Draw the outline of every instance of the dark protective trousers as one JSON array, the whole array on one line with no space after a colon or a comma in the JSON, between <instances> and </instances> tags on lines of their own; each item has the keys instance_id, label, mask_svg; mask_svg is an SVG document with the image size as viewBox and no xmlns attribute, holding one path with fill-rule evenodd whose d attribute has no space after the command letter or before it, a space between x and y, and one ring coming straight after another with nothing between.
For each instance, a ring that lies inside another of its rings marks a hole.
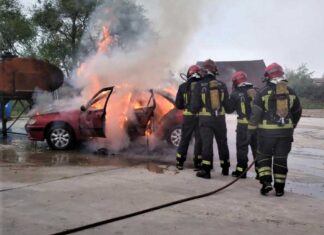
<instances>
[{"instance_id":1,"label":"dark protective trousers","mask_svg":"<svg viewBox=\"0 0 324 235\"><path fill-rule=\"evenodd\" d=\"M292 143L292 137L272 137L258 136L258 147L257 154L258 170L260 179L260 183L268 182L271 183L272 181L272 171L273 169L273 174L275 185L275 187L279 187L283 188L284 187L287 174L288 170L287 165L287 161L288 155L291 149Z\"/></svg>"},{"instance_id":2,"label":"dark protective trousers","mask_svg":"<svg viewBox=\"0 0 324 235\"><path fill-rule=\"evenodd\" d=\"M236 134L236 140L237 160L237 166L236 170L242 172L247 168L248 164L248 156L249 146L251 147L253 158L255 159L257 152L257 134L255 133L251 136L250 143L248 142L247 135L248 127L247 129L248 124L242 124L238 123L237 125ZM255 164L255 168L257 171L257 164Z\"/></svg>"},{"instance_id":3,"label":"dark protective trousers","mask_svg":"<svg viewBox=\"0 0 324 235\"><path fill-rule=\"evenodd\" d=\"M230 166L229 157L229 152L227 140L227 130L226 126L225 115L215 117L213 116L200 116L199 121L200 134L202 141L202 168L207 171L210 171L213 167L213 142L214 136L218 147L218 151L220 162L221 168L227 168Z\"/></svg>"},{"instance_id":4,"label":"dark protective trousers","mask_svg":"<svg viewBox=\"0 0 324 235\"><path fill-rule=\"evenodd\" d=\"M193 134L194 134L195 139L194 152L194 162L198 162L201 161L202 144L201 141L198 123L199 125L199 120L198 116L194 115L184 115L182 127L182 131L181 140L179 146L177 150L177 161L181 163L185 162L189 145Z\"/></svg>"}]
</instances>

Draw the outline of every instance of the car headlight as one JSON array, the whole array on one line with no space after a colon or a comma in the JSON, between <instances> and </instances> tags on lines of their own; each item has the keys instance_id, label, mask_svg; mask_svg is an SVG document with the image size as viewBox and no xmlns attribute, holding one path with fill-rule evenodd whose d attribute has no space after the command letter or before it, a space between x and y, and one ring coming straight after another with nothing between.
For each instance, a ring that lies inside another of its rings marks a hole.
<instances>
[{"instance_id":1,"label":"car headlight","mask_svg":"<svg viewBox=\"0 0 324 235\"><path fill-rule=\"evenodd\" d=\"M30 125L32 125L36 123L37 119L33 117L32 117L28 120L27 124Z\"/></svg>"}]
</instances>

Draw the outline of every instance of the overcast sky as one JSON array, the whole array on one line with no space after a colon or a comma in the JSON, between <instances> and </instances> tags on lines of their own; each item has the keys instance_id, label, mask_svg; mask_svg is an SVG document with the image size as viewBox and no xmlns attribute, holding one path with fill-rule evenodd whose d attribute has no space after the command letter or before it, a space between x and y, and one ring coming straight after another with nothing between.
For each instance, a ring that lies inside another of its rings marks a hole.
<instances>
[{"instance_id":1,"label":"overcast sky","mask_svg":"<svg viewBox=\"0 0 324 235\"><path fill-rule=\"evenodd\" d=\"M295 68L301 64L306 63L310 69L316 72L314 76L321 76L324 72L324 1L318 0L267 0L242 0L238 1L232 0L217 0L215 4L214 14L210 17L206 17L201 30L193 40L192 45L188 51L189 57L193 57L197 49L200 58L204 58L210 54L215 55L215 59L220 60L264 59L266 63L277 62L291 68Z\"/></svg>"},{"instance_id":2,"label":"overcast sky","mask_svg":"<svg viewBox=\"0 0 324 235\"><path fill-rule=\"evenodd\" d=\"M301 64L306 63L310 70L315 71L315 76L322 76L324 72L324 0L203 0L203 1L197 0L195 4L203 4L204 1L210 2L209 6L201 10L197 11L197 15L204 15L200 28L191 39L191 42L183 56L184 63L189 63L192 61L210 58L217 60L241 60L264 59L266 64L276 62L290 68L296 68ZM37 0L20 0L28 4Z\"/></svg>"}]
</instances>

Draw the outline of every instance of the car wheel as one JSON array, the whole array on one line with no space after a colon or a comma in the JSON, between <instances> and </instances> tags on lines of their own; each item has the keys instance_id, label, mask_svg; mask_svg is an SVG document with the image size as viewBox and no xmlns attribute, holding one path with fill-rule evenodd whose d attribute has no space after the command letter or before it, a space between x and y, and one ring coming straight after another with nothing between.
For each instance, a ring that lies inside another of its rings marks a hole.
<instances>
[{"instance_id":1,"label":"car wheel","mask_svg":"<svg viewBox=\"0 0 324 235\"><path fill-rule=\"evenodd\" d=\"M168 143L169 143L174 147L178 147L180 143L181 139L181 126L176 126L172 128L171 129L168 134L167 139Z\"/></svg>"},{"instance_id":2,"label":"car wheel","mask_svg":"<svg viewBox=\"0 0 324 235\"><path fill-rule=\"evenodd\" d=\"M48 144L52 149L59 150L65 150L70 148L73 146L75 139L72 131L70 127L68 126L63 124L59 124L57 125L53 125L49 130L46 135L46 139Z\"/></svg>"}]
</instances>

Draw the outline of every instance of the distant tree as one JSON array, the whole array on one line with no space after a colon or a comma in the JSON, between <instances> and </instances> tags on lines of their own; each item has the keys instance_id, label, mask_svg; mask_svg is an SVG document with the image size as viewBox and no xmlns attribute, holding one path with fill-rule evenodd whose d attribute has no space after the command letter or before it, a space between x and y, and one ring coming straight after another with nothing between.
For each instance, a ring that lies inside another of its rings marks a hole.
<instances>
[{"instance_id":1,"label":"distant tree","mask_svg":"<svg viewBox=\"0 0 324 235\"><path fill-rule=\"evenodd\" d=\"M22 13L22 7L17 0L0 0L0 53L6 52L10 52L14 54L23 55L32 54L32 45L35 38L36 32L31 21L27 16Z\"/></svg>"},{"instance_id":2,"label":"distant tree","mask_svg":"<svg viewBox=\"0 0 324 235\"><path fill-rule=\"evenodd\" d=\"M145 40L149 38L157 38L156 33L152 29L149 20L145 16L145 9L140 5L136 4L132 1L126 0L105 0L99 9L97 9L92 21L84 35L81 47L80 54L85 53L86 54L94 50L98 46L92 42L98 42L98 41L102 35L102 26L109 26L109 32L112 38L116 39L113 46L126 50L130 50L138 46L142 43L145 45Z\"/></svg>"},{"instance_id":3,"label":"distant tree","mask_svg":"<svg viewBox=\"0 0 324 235\"><path fill-rule=\"evenodd\" d=\"M292 87L298 95L298 96L302 98L302 100L307 101L307 103L322 103L323 105L324 99L324 85L316 85L313 80L312 78L313 74L306 66L307 65L300 65L296 70L290 69L286 69L286 77L288 80L290 87Z\"/></svg>"},{"instance_id":4,"label":"distant tree","mask_svg":"<svg viewBox=\"0 0 324 235\"><path fill-rule=\"evenodd\" d=\"M304 96L306 97L312 94L312 89L314 86L312 79L313 72L309 71L309 69L305 66L307 65L301 65L295 70L290 69L286 69L286 77L288 80L290 85L300 96Z\"/></svg>"}]
</instances>

